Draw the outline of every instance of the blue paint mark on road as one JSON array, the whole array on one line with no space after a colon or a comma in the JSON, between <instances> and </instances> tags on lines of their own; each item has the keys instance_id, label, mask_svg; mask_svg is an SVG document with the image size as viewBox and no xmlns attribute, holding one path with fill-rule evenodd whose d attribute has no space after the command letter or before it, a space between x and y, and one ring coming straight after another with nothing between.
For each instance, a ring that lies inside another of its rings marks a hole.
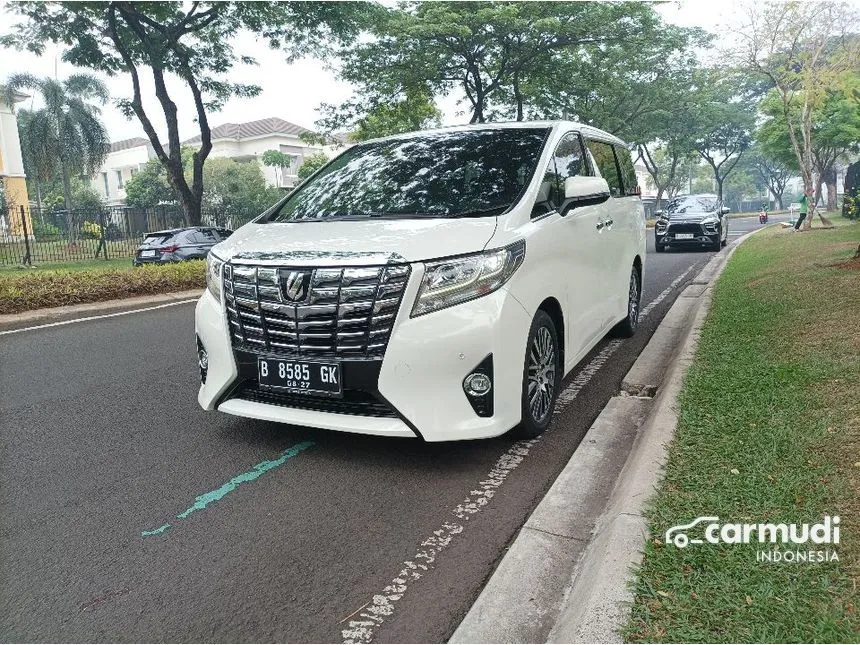
<instances>
[{"instance_id":1,"label":"blue paint mark on road","mask_svg":"<svg viewBox=\"0 0 860 645\"><path fill-rule=\"evenodd\" d=\"M168 523L156 529L151 530L147 531L142 531L142 536L146 537L147 536L160 534L165 532L172 525Z\"/></svg>"},{"instance_id":2,"label":"blue paint mark on road","mask_svg":"<svg viewBox=\"0 0 860 645\"><path fill-rule=\"evenodd\" d=\"M193 513L204 509L212 503L221 499L233 491L241 484L253 481L269 471L282 465L289 459L314 445L312 441L303 441L283 451L278 458L262 462L254 466L251 470L236 476L215 490L197 496L193 505L176 516L177 520L185 519ZM172 525L168 523L156 529L142 531L140 536L145 537L164 534Z\"/></svg>"}]
</instances>

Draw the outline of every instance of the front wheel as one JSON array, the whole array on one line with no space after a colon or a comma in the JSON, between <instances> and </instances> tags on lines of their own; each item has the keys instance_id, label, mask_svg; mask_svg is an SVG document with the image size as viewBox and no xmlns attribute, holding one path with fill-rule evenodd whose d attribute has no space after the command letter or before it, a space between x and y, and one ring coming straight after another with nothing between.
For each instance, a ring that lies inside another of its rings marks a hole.
<instances>
[{"instance_id":1,"label":"front wheel","mask_svg":"<svg viewBox=\"0 0 860 645\"><path fill-rule=\"evenodd\" d=\"M655 249L657 253L661 253L665 251L665 245L662 244L658 242L655 242Z\"/></svg>"},{"instance_id":2,"label":"front wheel","mask_svg":"<svg viewBox=\"0 0 860 645\"><path fill-rule=\"evenodd\" d=\"M528 335L524 368L521 400L522 414L521 422L512 432L513 436L520 438L534 438L544 432L550 424L559 386L561 381L561 357L558 340L558 334L554 322L545 311L539 310L535 316Z\"/></svg>"},{"instance_id":3,"label":"front wheel","mask_svg":"<svg viewBox=\"0 0 860 645\"><path fill-rule=\"evenodd\" d=\"M711 250L720 251L722 247L722 233L718 229L717 235L712 239L711 244Z\"/></svg>"}]
</instances>

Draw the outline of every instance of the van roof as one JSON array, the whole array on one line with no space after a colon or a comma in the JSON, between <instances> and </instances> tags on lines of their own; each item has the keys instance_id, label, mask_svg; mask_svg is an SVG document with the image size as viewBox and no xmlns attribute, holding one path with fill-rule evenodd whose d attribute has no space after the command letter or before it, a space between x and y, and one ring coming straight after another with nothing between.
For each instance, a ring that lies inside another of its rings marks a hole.
<instances>
[{"instance_id":1,"label":"van roof","mask_svg":"<svg viewBox=\"0 0 860 645\"><path fill-rule=\"evenodd\" d=\"M475 130L522 128L553 128L576 129L583 133L618 144L626 146L625 142L616 136L592 126L573 121L561 120L539 120L535 121L514 121L448 126L388 136L369 140L370 141L380 141L412 137L424 134L429 134Z\"/></svg>"}]
</instances>

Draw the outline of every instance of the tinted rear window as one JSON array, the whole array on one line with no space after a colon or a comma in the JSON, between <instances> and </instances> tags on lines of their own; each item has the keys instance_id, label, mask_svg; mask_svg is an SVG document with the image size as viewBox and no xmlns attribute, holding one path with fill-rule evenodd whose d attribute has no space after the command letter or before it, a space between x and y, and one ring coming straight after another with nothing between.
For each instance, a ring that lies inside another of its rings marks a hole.
<instances>
[{"instance_id":1,"label":"tinted rear window","mask_svg":"<svg viewBox=\"0 0 860 645\"><path fill-rule=\"evenodd\" d=\"M290 221L377 217L453 217L497 215L515 203L531 179L549 132L549 128L506 128L434 133L357 145L347 150L296 191L268 217L267 221Z\"/></svg>"},{"instance_id":2,"label":"tinted rear window","mask_svg":"<svg viewBox=\"0 0 860 645\"><path fill-rule=\"evenodd\" d=\"M155 235L157 236L150 235L146 235L142 244L157 245L163 244L169 240L174 236L170 235Z\"/></svg>"}]
</instances>

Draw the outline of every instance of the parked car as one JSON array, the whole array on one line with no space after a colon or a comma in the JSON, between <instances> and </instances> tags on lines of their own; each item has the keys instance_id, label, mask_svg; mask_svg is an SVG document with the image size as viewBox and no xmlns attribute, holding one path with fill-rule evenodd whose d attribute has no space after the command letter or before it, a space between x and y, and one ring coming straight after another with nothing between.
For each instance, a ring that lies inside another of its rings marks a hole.
<instances>
[{"instance_id":1,"label":"parked car","mask_svg":"<svg viewBox=\"0 0 860 645\"><path fill-rule=\"evenodd\" d=\"M178 262L188 260L205 258L213 246L225 240L233 233L229 230L224 228L210 227L188 227L145 233L143 242L138 248L133 259L133 266L139 266L145 264Z\"/></svg>"},{"instance_id":2,"label":"parked car","mask_svg":"<svg viewBox=\"0 0 860 645\"><path fill-rule=\"evenodd\" d=\"M655 250L662 253L667 247L706 247L711 250L719 251L727 242L729 226L728 214L731 210L724 206L717 196L712 194L696 194L675 197L669 201L665 210L656 210L655 237Z\"/></svg>"},{"instance_id":3,"label":"parked car","mask_svg":"<svg viewBox=\"0 0 860 645\"><path fill-rule=\"evenodd\" d=\"M196 307L196 328L201 382L197 401L204 408L240 416L333 430L440 441L492 437L513 430L517 436L534 437L548 427L562 379L610 330L627 337L637 330L646 246L645 217L629 152L621 140L594 127L559 121L476 125L411 133L360 143L346 150L261 217L237 230L228 240L215 246L207 259L207 290Z\"/></svg>"}]
</instances>

